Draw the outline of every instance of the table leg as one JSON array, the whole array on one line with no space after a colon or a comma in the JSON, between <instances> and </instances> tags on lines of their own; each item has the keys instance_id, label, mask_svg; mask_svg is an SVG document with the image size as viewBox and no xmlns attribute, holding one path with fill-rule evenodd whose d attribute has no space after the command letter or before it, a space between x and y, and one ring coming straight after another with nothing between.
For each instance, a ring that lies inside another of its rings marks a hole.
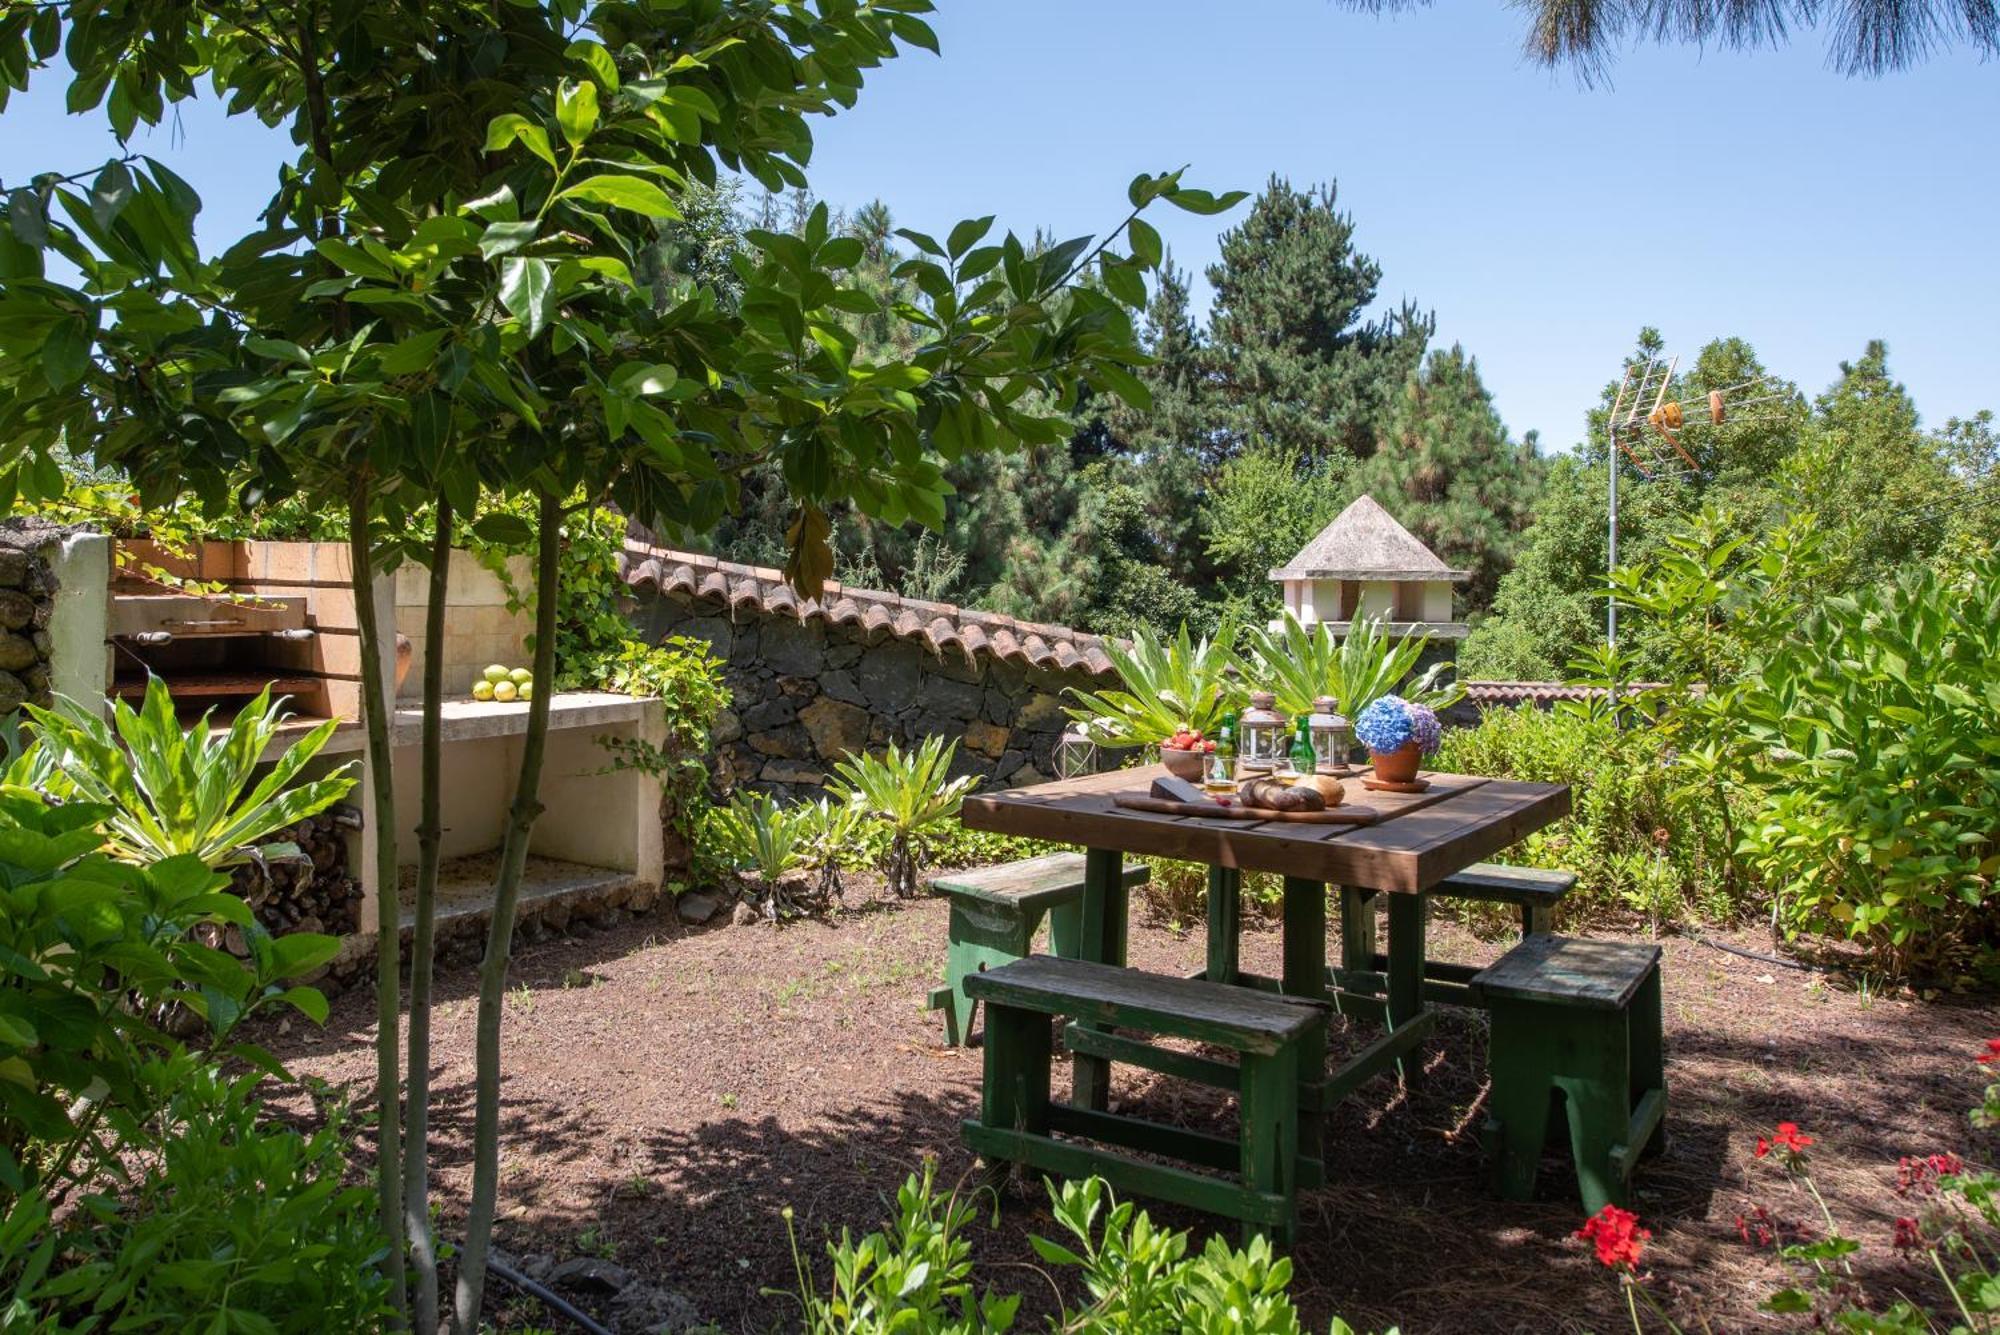
<instances>
[{"instance_id":1,"label":"table leg","mask_svg":"<svg viewBox=\"0 0 2000 1335\"><path fill-rule=\"evenodd\" d=\"M1322 882L1287 876L1282 885L1283 941L1282 952L1282 989L1285 994L1324 1000L1329 998L1326 955L1327 888Z\"/></svg>"},{"instance_id":2,"label":"table leg","mask_svg":"<svg viewBox=\"0 0 2000 1335\"><path fill-rule=\"evenodd\" d=\"M1117 850L1087 849L1079 958L1095 962L1123 966L1126 956L1128 893L1122 876L1124 855ZM1104 1058L1076 1055L1072 1059L1072 1105L1102 1111L1108 1107L1109 1063Z\"/></svg>"},{"instance_id":3,"label":"table leg","mask_svg":"<svg viewBox=\"0 0 2000 1335\"><path fill-rule=\"evenodd\" d=\"M1213 865L1208 873L1206 963L1204 976L1208 981L1235 984L1240 968L1240 935L1241 889L1240 871Z\"/></svg>"},{"instance_id":4,"label":"table leg","mask_svg":"<svg viewBox=\"0 0 2000 1335\"><path fill-rule=\"evenodd\" d=\"M1288 876L1282 881L1282 992L1323 1001L1331 999L1326 958L1327 888L1323 882ZM1323 1131L1327 1053L1325 1024L1316 1027L1317 1037L1302 1044L1298 1077L1301 1087L1298 1127L1299 1154L1307 1160L1324 1160Z\"/></svg>"},{"instance_id":5,"label":"table leg","mask_svg":"<svg viewBox=\"0 0 2000 1335\"><path fill-rule=\"evenodd\" d=\"M1426 923L1428 914L1428 895L1396 893L1388 896L1387 1027L1392 1032L1416 1020L1425 1010L1423 995ZM1406 1085L1414 1084L1421 1063L1414 1053L1400 1063Z\"/></svg>"}]
</instances>

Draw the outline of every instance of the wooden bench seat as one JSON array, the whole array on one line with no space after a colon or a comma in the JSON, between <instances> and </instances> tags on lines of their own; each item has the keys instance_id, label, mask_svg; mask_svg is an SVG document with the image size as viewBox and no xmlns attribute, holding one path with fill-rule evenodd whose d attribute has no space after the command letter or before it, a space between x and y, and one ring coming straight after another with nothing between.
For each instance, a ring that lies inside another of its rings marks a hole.
<instances>
[{"instance_id":1,"label":"wooden bench seat","mask_svg":"<svg viewBox=\"0 0 2000 1335\"><path fill-rule=\"evenodd\" d=\"M1431 896L1513 904L1521 911L1522 938L1551 930L1553 911L1578 880L1574 872L1476 863L1432 886ZM1332 974L1336 985L1363 994L1379 991L1388 958L1376 948L1372 892L1346 888L1339 893L1342 946L1341 964ZM1478 997L1469 986L1482 967L1429 959L1424 966L1424 999L1453 1005L1479 1005Z\"/></svg>"},{"instance_id":2,"label":"wooden bench seat","mask_svg":"<svg viewBox=\"0 0 2000 1335\"><path fill-rule=\"evenodd\" d=\"M1082 853L1058 852L1009 863L941 876L931 881L932 890L950 901L946 979L928 993L928 1008L944 1011L947 1045L963 1044L970 1035L975 1003L962 987L966 976L1031 955L1044 916L1049 919L1052 952L1069 957L1079 953L1081 900L1085 882L1085 857ZM1126 888L1144 883L1149 872L1143 863L1131 863L1121 870Z\"/></svg>"},{"instance_id":3,"label":"wooden bench seat","mask_svg":"<svg viewBox=\"0 0 2000 1335\"><path fill-rule=\"evenodd\" d=\"M1239 1219L1248 1235L1269 1234L1282 1243L1292 1237L1297 1189L1304 1166L1300 1130L1301 1084L1322 1085L1328 1009L1316 1002L1195 979L1178 978L1072 959L1032 956L966 978L967 993L988 1007L981 1114L963 1124L964 1141L990 1163L1011 1162L1070 1177L1098 1175L1115 1187ZM1157 1036L1191 1039L1238 1054L1239 1134L1235 1141L1121 1115L1050 1102L1051 1016L1068 1016L1081 1026L1124 1027ZM1083 1139L1229 1171L1233 1180L1087 1145Z\"/></svg>"},{"instance_id":4,"label":"wooden bench seat","mask_svg":"<svg viewBox=\"0 0 2000 1335\"><path fill-rule=\"evenodd\" d=\"M1553 910L1574 886L1578 878L1574 872L1483 863L1477 863L1447 878L1433 887L1431 894L1443 897L1512 904L1521 909L1523 937L1551 930Z\"/></svg>"},{"instance_id":5,"label":"wooden bench seat","mask_svg":"<svg viewBox=\"0 0 2000 1335\"><path fill-rule=\"evenodd\" d=\"M1640 1157L1659 1148L1666 1105L1664 1071L1659 947L1640 943L1606 942L1539 934L1529 937L1475 977L1471 986L1490 1013L1489 1063L1492 1085L1486 1133L1493 1155L1496 1188L1504 1197L1530 1199L1543 1147L1551 1130L1551 1104L1560 1095L1584 1214L1596 1214L1606 1203L1625 1205L1629 1178Z\"/></svg>"}]
</instances>

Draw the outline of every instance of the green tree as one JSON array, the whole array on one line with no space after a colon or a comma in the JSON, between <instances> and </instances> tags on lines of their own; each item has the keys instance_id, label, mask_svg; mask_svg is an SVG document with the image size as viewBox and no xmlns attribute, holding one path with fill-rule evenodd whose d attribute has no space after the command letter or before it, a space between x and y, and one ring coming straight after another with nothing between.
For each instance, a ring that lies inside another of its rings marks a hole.
<instances>
[{"instance_id":1,"label":"green tree","mask_svg":"<svg viewBox=\"0 0 2000 1335\"><path fill-rule=\"evenodd\" d=\"M1629 41L1675 42L1747 50L1784 45L1794 33L1823 28L1828 34L1827 63L1845 74L1877 76L1915 66L1937 52L1965 47L1987 58L2000 52L2000 9L1990 0L1933 0L1909 5L1886 0L1843 0L1831 6L1812 0L1758 0L1746 4L1718 5L1702 0L1676 0L1645 6L1624 5L1608 0L1533 0L1522 7L1528 17L1524 46L1529 57L1546 66L1571 68L1585 84L1607 77L1615 52ZM1427 0L1347 0L1349 7L1376 14L1416 8Z\"/></svg>"},{"instance_id":2,"label":"green tree","mask_svg":"<svg viewBox=\"0 0 2000 1335\"><path fill-rule=\"evenodd\" d=\"M1489 607L1499 580L1509 567L1539 481L1540 466L1533 442L1512 442L1480 378L1475 360L1457 344L1448 350L1433 350L1420 370L1409 378L1391 404L1374 454L1354 471L1351 494L1369 493L1386 505L1401 523L1454 568L1472 572L1462 596L1470 611Z\"/></svg>"},{"instance_id":3,"label":"green tree","mask_svg":"<svg viewBox=\"0 0 2000 1335\"><path fill-rule=\"evenodd\" d=\"M1333 183L1303 191L1274 175L1242 224L1222 234L1220 261L1207 269L1214 296L1206 352L1206 369L1220 404L1208 461L1214 468L1258 436L1313 461L1337 452L1361 459L1372 453L1386 407L1399 387L1417 369L1435 322L1411 303L1376 319L1365 317L1377 296L1382 271L1375 261L1355 249L1353 218L1337 210Z\"/></svg>"},{"instance_id":4,"label":"green tree","mask_svg":"<svg viewBox=\"0 0 2000 1335\"><path fill-rule=\"evenodd\" d=\"M1278 617L1282 607L1281 588L1269 578L1269 571L1281 567L1339 512L1349 497L1348 462L1342 455L1308 461L1295 448L1253 440L1243 452L1223 465L1203 502L1203 527L1210 557L1225 574L1226 616L1249 626Z\"/></svg>"},{"instance_id":5,"label":"green tree","mask_svg":"<svg viewBox=\"0 0 2000 1335\"><path fill-rule=\"evenodd\" d=\"M60 491L57 443L129 473L152 504L191 490L213 504L257 505L298 493L347 506L366 699L381 699L386 629L374 619L373 573L399 558L430 560L434 636L453 518L473 519L487 494L523 497L536 517L483 516L481 536L533 544L538 578L531 703L480 980L473 1183L452 1324L464 1335L477 1327L498 1177L500 1004L553 694L560 541L569 505L604 500L670 534L708 529L736 496L740 474L773 460L791 503L785 570L796 586L815 593L832 567L829 514L845 505L889 523L943 523L946 464L980 450L1062 441L1068 418L1039 408L1091 390L1144 397L1126 368L1140 359L1131 320L1157 247L1109 248L1153 201L1211 214L1234 203L1181 185L1177 173L1132 181L1127 220L1101 241L1078 237L1034 254L1012 235L989 243L990 219L961 222L941 241L913 231L903 272L922 296L896 313L923 332L908 359L859 357L847 317L876 307L842 280L864 250L813 207L796 233L748 232L732 310L693 275L681 300L663 310L633 268L690 188L731 166L772 188L803 187L811 117L851 102L866 72L907 44L934 46L920 0L889 0L805 18L751 3L490 6L437 1L415 23L403 5L268 4L251 11L135 10L102 24L91 7L54 4L0 30L0 68L25 70L63 50L71 66L71 107L104 110L121 136L211 80L235 108L290 127L300 150L256 232L207 259L194 249L194 194L163 169L113 162L85 190L54 172L5 199L0 341L0 474L34 494ZM396 897L384 894L378 974L379 1179L392 1273L410 1248L419 1328L437 1324L424 1152L427 884L437 873L439 680L425 679L417 966L413 984L409 1156L401 1129ZM397 883L388 719L367 710L382 885ZM53 249L82 272L74 285L46 278L42 253Z\"/></svg>"}]
</instances>

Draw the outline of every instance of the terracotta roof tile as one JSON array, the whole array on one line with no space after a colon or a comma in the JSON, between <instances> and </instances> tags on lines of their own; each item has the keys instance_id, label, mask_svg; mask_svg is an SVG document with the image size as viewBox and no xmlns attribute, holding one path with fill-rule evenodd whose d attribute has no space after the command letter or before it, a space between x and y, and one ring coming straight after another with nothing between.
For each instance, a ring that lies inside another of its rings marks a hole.
<instances>
[{"instance_id":1,"label":"terracotta roof tile","mask_svg":"<svg viewBox=\"0 0 2000 1335\"><path fill-rule=\"evenodd\" d=\"M1608 694L1607 688L1569 683L1517 681L1469 681L1463 683L1468 701L1483 707L1506 707L1526 702L1546 704L1562 701L1578 701L1602 698ZM1662 683L1632 683L1628 689L1635 692L1663 689Z\"/></svg>"},{"instance_id":2,"label":"terracotta roof tile","mask_svg":"<svg viewBox=\"0 0 2000 1335\"><path fill-rule=\"evenodd\" d=\"M1065 627L1023 622L1000 614L871 590L853 589L828 581L817 599L801 599L778 570L719 560L713 557L652 546L636 534L629 536L619 561L620 577L633 589L647 588L728 604L732 610L823 619L837 625L858 625L869 633L883 632L919 642L938 656L955 647L974 662L985 655L1034 667L1084 671L1100 677L1114 673L1100 637Z\"/></svg>"}]
</instances>

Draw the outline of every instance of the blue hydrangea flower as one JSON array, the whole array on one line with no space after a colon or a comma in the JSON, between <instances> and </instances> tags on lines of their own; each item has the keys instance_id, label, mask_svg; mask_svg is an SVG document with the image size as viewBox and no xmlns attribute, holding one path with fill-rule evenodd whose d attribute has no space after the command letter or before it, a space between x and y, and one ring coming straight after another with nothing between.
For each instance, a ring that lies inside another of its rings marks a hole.
<instances>
[{"instance_id":1,"label":"blue hydrangea flower","mask_svg":"<svg viewBox=\"0 0 2000 1335\"><path fill-rule=\"evenodd\" d=\"M1377 699L1362 710L1354 725L1355 737L1372 752L1385 753L1396 751L1412 739L1413 727L1406 701L1395 695L1386 695Z\"/></svg>"},{"instance_id":2,"label":"blue hydrangea flower","mask_svg":"<svg viewBox=\"0 0 2000 1335\"><path fill-rule=\"evenodd\" d=\"M1418 744L1421 754L1429 756L1437 751L1441 743L1441 725L1434 711L1427 706L1413 702L1406 705L1406 712L1410 720L1413 738Z\"/></svg>"}]
</instances>

